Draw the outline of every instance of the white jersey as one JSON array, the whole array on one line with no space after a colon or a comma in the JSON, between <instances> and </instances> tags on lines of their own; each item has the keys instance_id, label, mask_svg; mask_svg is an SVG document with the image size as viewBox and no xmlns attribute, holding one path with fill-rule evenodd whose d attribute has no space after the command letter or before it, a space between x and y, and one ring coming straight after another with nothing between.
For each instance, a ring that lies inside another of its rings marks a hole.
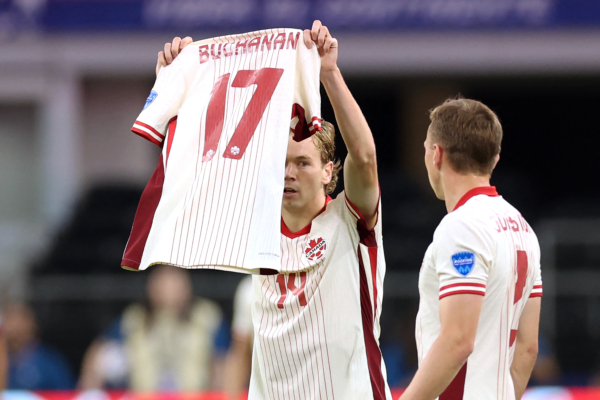
<instances>
[{"instance_id":1,"label":"white jersey","mask_svg":"<svg viewBox=\"0 0 600 400\"><path fill-rule=\"evenodd\" d=\"M367 400L391 400L391 394L386 381L386 372L378 342L380 331L379 320L381 311L385 265L382 243L380 213L375 228L369 231L364 220L342 192L335 200L328 201L323 211L307 227L292 234L282 221L281 249L283 256L280 275L253 276L254 290L253 317L255 338L249 400L306 400L310 399Z\"/></svg>"},{"instance_id":2,"label":"white jersey","mask_svg":"<svg viewBox=\"0 0 600 400\"><path fill-rule=\"evenodd\" d=\"M438 399L443 400L514 400L515 393L510 371L515 348L514 344L520 317L528 298L542 296L542 287L539 244L532 229L518 211L498 195L494 187L479 187L468 192L459 202L454 210L445 217L435 231L434 238L425 255L419 278L420 305L416 323L416 339L419 356L419 364L423 362L440 331L439 304L442 298L453 295L466 293L484 296L473 352L454 380Z\"/></svg>"},{"instance_id":3,"label":"white jersey","mask_svg":"<svg viewBox=\"0 0 600 400\"><path fill-rule=\"evenodd\" d=\"M290 129L298 142L320 129L319 57L316 48L306 49L301 31L293 29L278 29L221 37L189 44L170 65L160 71L153 89L132 129L137 134L163 147L159 164L142 196L121 266L139 271L156 264L168 264L188 268L214 268L244 272L258 273L261 268L278 270L281 262L280 245L280 214L284 181L286 151Z\"/></svg>"}]
</instances>

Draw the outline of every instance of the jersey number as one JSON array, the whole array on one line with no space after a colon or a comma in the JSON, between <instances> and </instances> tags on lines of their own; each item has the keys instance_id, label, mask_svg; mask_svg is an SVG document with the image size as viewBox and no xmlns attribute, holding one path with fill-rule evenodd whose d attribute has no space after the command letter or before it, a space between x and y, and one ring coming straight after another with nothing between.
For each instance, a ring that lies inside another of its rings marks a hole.
<instances>
[{"instance_id":1,"label":"jersey number","mask_svg":"<svg viewBox=\"0 0 600 400\"><path fill-rule=\"evenodd\" d=\"M517 250L517 281L515 285L515 292L513 305L522 299L525 286L527 278L528 270L528 262L527 253L521 250ZM517 334L518 330L513 328L510 333L510 340L509 345L511 348L516 339Z\"/></svg>"},{"instance_id":2,"label":"jersey number","mask_svg":"<svg viewBox=\"0 0 600 400\"><path fill-rule=\"evenodd\" d=\"M527 253L521 250L517 250L517 281L515 287L515 293L514 300L513 304L515 304L522 298L527 278L528 268L528 264Z\"/></svg>"},{"instance_id":3,"label":"jersey number","mask_svg":"<svg viewBox=\"0 0 600 400\"><path fill-rule=\"evenodd\" d=\"M241 159L258 125L283 73L284 69L272 68L263 68L258 70L242 70L238 71L231 85L232 88L246 88L252 85L257 85L256 89L224 152L223 157L237 160ZM222 133L224 121L226 97L230 76L229 72L218 78L211 92L211 97L207 109L205 141L202 161L208 163L214 156Z\"/></svg>"},{"instance_id":4,"label":"jersey number","mask_svg":"<svg viewBox=\"0 0 600 400\"><path fill-rule=\"evenodd\" d=\"M301 272L299 275L300 281L300 285L296 286L296 273L288 275L287 284L286 283L286 275L280 273L277 277L277 282L279 286L281 295L276 306L281 309L283 308L283 304L287 296L287 292L288 290L299 298L299 302L301 306L306 306L307 303L304 291L305 291L306 279L306 272Z\"/></svg>"}]
</instances>

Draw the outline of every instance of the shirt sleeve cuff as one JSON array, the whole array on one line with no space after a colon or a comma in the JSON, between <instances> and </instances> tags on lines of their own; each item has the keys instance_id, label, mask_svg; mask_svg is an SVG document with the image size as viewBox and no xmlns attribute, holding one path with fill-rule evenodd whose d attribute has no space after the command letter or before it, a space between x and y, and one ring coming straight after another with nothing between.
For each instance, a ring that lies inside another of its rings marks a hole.
<instances>
[{"instance_id":1,"label":"shirt sleeve cuff","mask_svg":"<svg viewBox=\"0 0 600 400\"><path fill-rule=\"evenodd\" d=\"M131 130L136 134L142 137L159 146L161 146L164 139L164 135L159 132L151 126L140 121L136 120Z\"/></svg>"},{"instance_id":2,"label":"shirt sleeve cuff","mask_svg":"<svg viewBox=\"0 0 600 400\"><path fill-rule=\"evenodd\" d=\"M440 288L439 297L440 300L445 297L458 294L473 294L478 295L485 296L486 289L486 285L481 283L465 282L456 282L458 283L446 284Z\"/></svg>"},{"instance_id":3,"label":"shirt sleeve cuff","mask_svg":"<svg viewBox=\"0 0 600 400\"><path fill-rule=\"evenodd\" d=\"M541 297L543 296L543 289L542 285L535 285L532 290L531 295L530 293L530 298Z\"/></svg>"}]
</instances>

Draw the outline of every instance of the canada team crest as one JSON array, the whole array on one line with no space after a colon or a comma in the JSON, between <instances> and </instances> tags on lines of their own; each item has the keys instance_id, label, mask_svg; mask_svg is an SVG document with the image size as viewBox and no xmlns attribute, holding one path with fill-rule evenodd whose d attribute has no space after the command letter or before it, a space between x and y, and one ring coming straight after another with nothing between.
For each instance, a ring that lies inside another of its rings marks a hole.
<instances>
[{"instance_id":1,"label":"canada team crest","mask_svg":"<svg viewBox=\"0 0 600 400\"><path fill-rule=\"evenodd\" d=\"M309 261L318 261L323 258L326 252L326 243L325 238L319 237L317 238L310 238L308 243L305 249L305 255Z\"/></svg>"}]
</instances>

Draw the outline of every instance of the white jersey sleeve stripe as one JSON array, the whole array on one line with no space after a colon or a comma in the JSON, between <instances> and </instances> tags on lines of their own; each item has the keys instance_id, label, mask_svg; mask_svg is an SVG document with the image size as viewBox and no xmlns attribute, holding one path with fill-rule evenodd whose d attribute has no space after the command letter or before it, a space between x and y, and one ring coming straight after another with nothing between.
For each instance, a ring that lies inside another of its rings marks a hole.
<instances>
[{"instance_id":1,"label":"white jersey sleeve stripe","mask_svg":"<svg viewBox=\"0 0 600 400\"><path fill-rule=\"evenodd\" d=\"M542 285L535 285L532 290L530 296L530 298L538 297L542 297L543 295L543 289Z\"/></svg>"},{"instance_id":2,"label":"white jersey sleeve stripe","mask_svg":"<svg viewBox=\"0 0 600 400\"><path fill-rule=\"evenodd\" d=\"M452 295L461 294L474 294L478 295L485 296L486 288L485 284L469 283L457 283L455 284L448 285L441 287L440 292L439 299Z\"/></svg>"},{"instance_id":3,"label":"white jersey sleeve stripe","mask_svg":"<svg viewBox=\"0 0 600 400\"><path fill-rule=\"evenodd\" d=\"M148 130L142 127L134 125L131 129L132 132L155 144L162 147L162 143L163 139L157 136Z\"/></svg>"}]
</instances>

